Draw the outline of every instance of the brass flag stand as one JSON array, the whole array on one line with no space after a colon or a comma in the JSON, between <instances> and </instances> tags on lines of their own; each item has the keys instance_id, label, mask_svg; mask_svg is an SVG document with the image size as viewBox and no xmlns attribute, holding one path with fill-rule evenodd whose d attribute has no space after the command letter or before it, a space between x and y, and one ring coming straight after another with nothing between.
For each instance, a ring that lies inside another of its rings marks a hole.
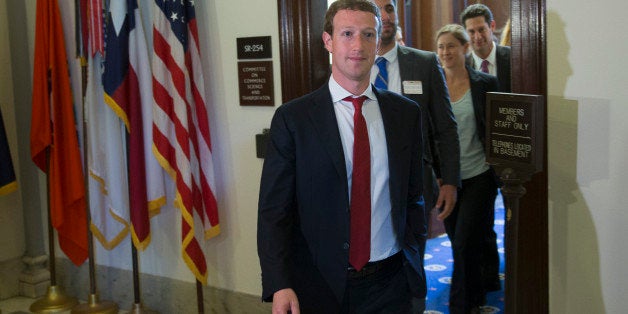
<instances>
[{"instance_id":1,"label":"brass flag stand","mask_svg":"<svg viewBox=\"0 0 628 314\"><path fill-rule=\"evenodd\" d=\"M78 302L75 298L65 295L61 287L57 286L56 279L55 244L54 232L51 219L50 204L50 192L49 181L46 185L47 189L48 221L49 257L49 268L51 285L48 288L46 296L45 296L33 303L30 307L30 311L36 313L53 313L68 310L74 307ZM49 149L46 150L46 165L47 169L46 173L48 173L50 161Z\"/></svg>"}]
</instances>

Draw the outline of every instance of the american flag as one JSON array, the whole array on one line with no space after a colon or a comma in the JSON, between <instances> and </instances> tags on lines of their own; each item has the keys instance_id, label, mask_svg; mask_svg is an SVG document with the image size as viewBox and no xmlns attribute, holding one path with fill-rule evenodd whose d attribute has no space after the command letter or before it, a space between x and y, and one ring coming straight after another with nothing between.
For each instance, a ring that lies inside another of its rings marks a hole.
<instances>
[{"instance_id":1,"label":"american flag","mask_svg":"<svg viewBox=\"0 0 628 314\"><path fill-rule=\"evenodd\" d=\"M153 38L154 54L152 59L154 104L153 113L153 150L161 164L175 181L176 191L175 206L182 211L182 251L183 259L199 281L206 285L207 277L206 260L198 239L202 234L207 239L220 233L216 199L209 125L206 104L197 26L193 0L171 1L156 0L153 10Z\"/></svg>"}]
</instances>

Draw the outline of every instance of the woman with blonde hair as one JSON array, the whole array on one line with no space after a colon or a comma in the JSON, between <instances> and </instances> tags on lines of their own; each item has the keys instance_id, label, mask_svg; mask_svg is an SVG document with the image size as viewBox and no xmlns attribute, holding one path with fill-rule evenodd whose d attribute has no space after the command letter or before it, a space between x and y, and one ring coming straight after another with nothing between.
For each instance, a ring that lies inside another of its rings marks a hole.
<instances>
[{"instance_id":1,"label":"woman with blonde hair","mask_svg":"<svg viewBox=\"0 0 628 314\"><path fill-rule=\"evenodd\" d=\"M444 222L447 233L451 241L454 263L449 303L450 313L480 313L480 307L484 305L487 288L484 283L483 275L488 267L493 267L485 262L487 252L498 257L496 242L488 243L489 234L493 232L495 199L497 194L497 183L494 171L486 162L484 148L486 93L490 91L498 91L498 82L496 77L473 69L465 63L466 57L469 50L469 36L461 25L450 24L441 28L436 35L438 57L444 72L450 95L452 108L458 125L458 133L460 141L460 159L462 184L458 194L458 200L451 213L444 213L446 217ZM498 286L500 280L496 278Z\"/></svg>"}]
</instances>

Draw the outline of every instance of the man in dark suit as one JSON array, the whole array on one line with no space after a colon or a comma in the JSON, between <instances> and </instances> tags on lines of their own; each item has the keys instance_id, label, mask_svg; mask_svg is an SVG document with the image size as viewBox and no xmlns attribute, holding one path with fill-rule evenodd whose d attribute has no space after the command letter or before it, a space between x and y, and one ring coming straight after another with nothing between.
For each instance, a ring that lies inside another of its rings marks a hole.
<instances>
[{"instance_id":1,"label":"man in dark suit","mask_svg":"<svg viewBox=\"0 0 628 314\"><path fill-rule=\"evenodd\" d=\"M511 84L510 47L496 45L493 39L493 33L496 24L491 11L486 5L480 4L473 4L464 9L460 16L462 25L466 30L470 38L472 52L467 60L468 64L476 70L497 76L499 87L498 91L503 92L511 92ZM499 277L499 256L495 248L497 236L492 227L489 232L485 237L482 253L482 263L484 267L482 277L486 291L496 291L501 289ZM494 221L494 210L492 212L492 221ZM486 68L482 67L482 63L487 64Z\"/></svg>"},{"instance_id":2,"label":"man in dark suit","mask_svg":"<svg viewBox=\"0 0 628 314\"><path fill-rule=\"evenodd\" d=\"M439 213L438 219L442 220L451 212L455 204L457 196L457 189L460 185L459 144L455 118L452 112L447 88L442 71L435 53L416 49L399 45L395 39L395 33L399 25L396 9L396 2L392 0L371 0L379 7L382 14L382 32L377 61L381 58L385 59L387 76L386 89L401 94L417 102L422 109L424 125L424 136L426 140L424 158L424 193L426 208L429 213L434 208L435 213ZM379 64L374 66L371 72L371 81L377 84L377 78L380 73Z\"/></svg>"},{"instance_id":3,"label":"man in dark suit","mask_svg":"<svg viewBox=\"0 0 628 314\"><path fill-rule=\"evenodd\" d=\"M468 59L468 63L475 69L490 74L497 76L499 83L499 92L511 92L511 70L510 59L511 51L510 47L497 45L493 40L496 24L491 11L485 4L474 4L469 6L461 13L460 18L462 24L471 38L472 53Z\"/></svg>"},{"instance_id":4,"label":"man in dark suit","mask_svg":"<svg viewBox=\"0 0 628 314\"><path fill-rule=\"evenodd\" d=\"M416 103L402 96L372 87L369 81L370 70L375 58L381 26L379 10L370 2L363 0L338 0L331 5L326 15L323 37L326 49L332 54L332 74L327 84L314 92L280 106L273 117L261 181L258 218L258 252L262 271L263 301L273 301L273 313L410 313L412 297L425 297L426 289L421 247L426 235L426 225L421 193L422 159L421 110ZM366 212L369 216L363 223L355 224L354 218ZM366 196L357 196L360 187Z\"/></svg>"}]
</instances>

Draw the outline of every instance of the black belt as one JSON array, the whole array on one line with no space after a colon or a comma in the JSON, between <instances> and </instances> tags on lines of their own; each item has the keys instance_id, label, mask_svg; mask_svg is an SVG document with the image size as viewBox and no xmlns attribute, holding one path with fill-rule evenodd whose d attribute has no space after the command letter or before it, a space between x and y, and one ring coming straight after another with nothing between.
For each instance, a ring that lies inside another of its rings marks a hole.
<instances>
[{"instance_id":1,"label":"black belt","mask_svg":"<svg viewBox=\"0 0 628 314\"><path fill-rule=\"evenodd\" d=\"M362 269L358 271L354 267L350 266L348 268L348 277L351 279L359 278L371 275L380 271L396 265L401 265L402 255L402 251L401 251L385 259L379 261L371 262L367 263Z\"/></svg>"}]
</instances>

